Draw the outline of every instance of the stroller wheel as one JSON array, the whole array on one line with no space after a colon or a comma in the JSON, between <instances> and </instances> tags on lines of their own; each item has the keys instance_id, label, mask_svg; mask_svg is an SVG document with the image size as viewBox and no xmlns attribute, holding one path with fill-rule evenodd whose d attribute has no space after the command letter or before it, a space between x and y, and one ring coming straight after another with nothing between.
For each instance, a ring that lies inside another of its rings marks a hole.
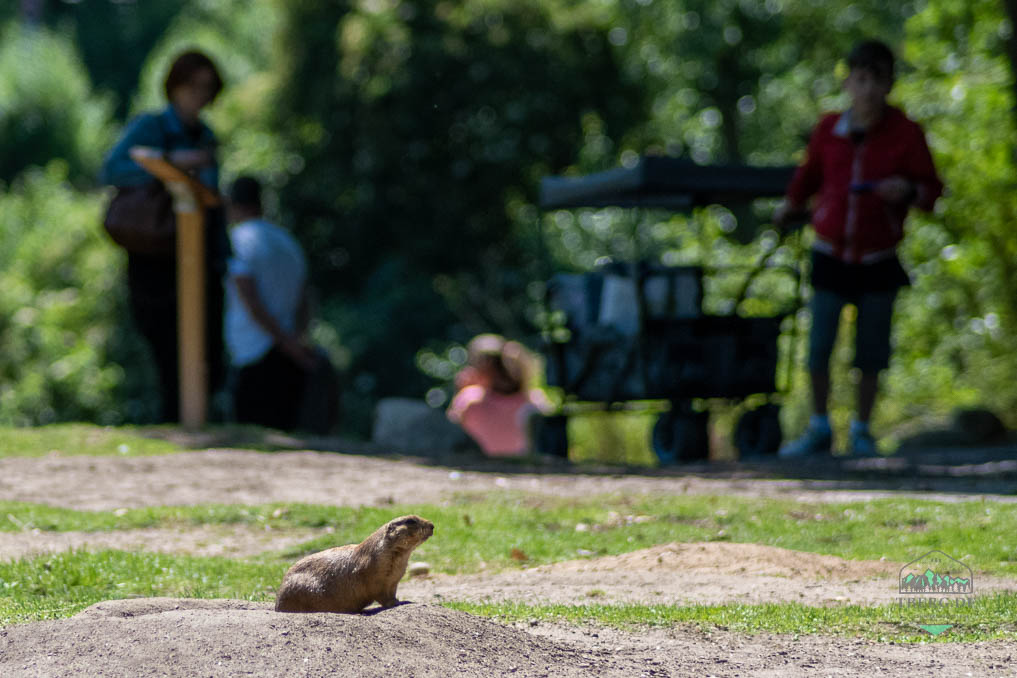
<instances>
[{"instance_id":1,"label":"stroller wheel","mask_svg":"<svg viewBox=\"0 0 1017 678\"><path fill-rule=\"evenodd\" d=\"M734 433L734 442L739 452L739 459L761 458L775 455L779 448L783 439L779 417L780 409L778 405L770 403L746 412L741 417L736 425Z\"/></svg>"},{"instance_id":2,"label":"stroller wheel","mask_svg":"<svg viewBox=\"0 0 1017 678\"><path fill-rule=\"evenodd\" d=\"M697 412L682 406L663 413L658 418L652 430L652 446L662 466L692 461L708 459L709 453L708 412Z\"/></svg>"}]
</instances>

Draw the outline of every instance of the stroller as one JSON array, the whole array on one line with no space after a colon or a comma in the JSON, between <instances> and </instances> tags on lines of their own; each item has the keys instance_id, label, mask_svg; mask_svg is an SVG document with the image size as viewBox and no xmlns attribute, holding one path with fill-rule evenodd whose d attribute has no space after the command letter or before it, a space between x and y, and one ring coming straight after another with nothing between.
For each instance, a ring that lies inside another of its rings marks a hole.
<instances>
[{"instance_id":1,"label":"stroller","mask_svg":"<svg viewBox=\"0 0 1017 678\"><path fill-rule=\"evenodd\" d=\"M734 430L734 442L742 459L775 454L781 442L777 381L779 356L778 342L785 319L790 316L792 337L796 331L794 319L802 293L799 267L772 267L771 261L780 244L777 240L746 273L729 315L713 315L703 312L704 279L726 271L706 264L694 266L665 266L643 262L614 263L593 272L554 274L547 285L547 306L564 324L545 346L548 385L562 388L567 401L562 414L545 425L544 446L561 455L567 450L566 422L569 411L582 403L614 408L631 401L667 401L669 407L659 414L652 433L652 447L663 465L709 458L709 412L695 409L695 399L718 398L737 401L762 393L767 402L742 414ZM584 178L544 178L540 203L546 209L586 206L606 206L688 208L698 205L746 203L758 197L781 196L794 168L700 167L672 158L644 158L632 169L618 169ZM739 315L737 311L759 273L777 268L788 273L794 282L795 296L772 315L752 317Z\"/></svg>"}]
</instances>

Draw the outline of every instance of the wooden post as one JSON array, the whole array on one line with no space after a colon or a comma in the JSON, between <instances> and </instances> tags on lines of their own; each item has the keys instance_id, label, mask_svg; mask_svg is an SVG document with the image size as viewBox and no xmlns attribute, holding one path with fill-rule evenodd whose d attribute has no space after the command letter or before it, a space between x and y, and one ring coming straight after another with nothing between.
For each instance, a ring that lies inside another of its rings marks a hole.
<instances>
[{"instance_id":1,"label":"wooden post","mask_svg":"<svg viewBox=\"0 0 1017 678\"><path fill-rule=\"evenodd\" d=\"M206 348L206 280L204 222L205 208L219 204L218 196L185 172L164 160L161 150L134 146L130 151L132 159L161 181L172 195L177 224L176 252L177 262L177 315L180 414L181 424L187 429L199 429L207 422L208 402L208 381Z\"/></svg>"}]
</instances>

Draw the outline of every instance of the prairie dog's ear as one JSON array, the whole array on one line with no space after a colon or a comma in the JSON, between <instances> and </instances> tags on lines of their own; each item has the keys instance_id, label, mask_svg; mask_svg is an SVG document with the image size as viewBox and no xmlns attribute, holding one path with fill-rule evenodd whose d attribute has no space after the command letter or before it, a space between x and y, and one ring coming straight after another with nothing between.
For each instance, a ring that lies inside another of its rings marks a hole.
<instances>
[{"instance_id":1,"label":"prairie dog's ear","mask_svg":"<svg viewBox=\"0 0 1017 678\"><path fill-rule=\"evenodd\" d=\"M391 535L396 533L401 529L406 527L409 523L411 517L407 516L403 516L392 520L388 524L386 530L386 535Z\"/></svg>"}]
</instances>

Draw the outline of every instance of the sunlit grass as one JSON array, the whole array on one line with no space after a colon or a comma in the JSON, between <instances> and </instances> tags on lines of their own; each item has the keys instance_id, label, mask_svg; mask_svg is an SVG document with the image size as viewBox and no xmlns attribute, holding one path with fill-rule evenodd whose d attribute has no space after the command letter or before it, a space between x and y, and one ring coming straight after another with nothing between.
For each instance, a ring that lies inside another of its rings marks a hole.
<instances>
[{"instance_id":1,"label":"sunlit grass","mask_svg":"<svg viewBox=\"0 0 1017 678\"><path fill-rule=\"evenodd\" d=\"M359 542L389 519L407 513L421 514L436 523L436 534L416 552L439 572L458 573L542 564L583 557L621 554L662 543L712 541L756 543L859 560L909 561L935 548L963 561L976 572L1017 576L1017 552L1011 536L1017 532L1017 507L1011 504L978 501L947 503L908 499L884 499L854 503L808 504L787 500L731 496L611 495L579 498L535 497L512 493L457 496L442 505L411 505L351 508L295 504L170 506L101 511L81 511L14 502L0 502L0 531L30 530L75 531L123 530L149 527L186 528L190 526L242 524L267 529L327 528L330 532L282 554L286 559L339 544Z\"/></svg>"},{"instance_id":2,"label":"sunlit grass","mask_svg":"<svg viewBox=\"0 0 1017 678\"><path fill-rule=\"evenodd\" d=\"M447 602L446 607L481 616L492 617L504 622L542 622L601 625L629 630L650 627L668 628L680 624L693 624L707 632L718 629L740 633L827 634L858 637L883 642L969 642L1002 639L1017 639L1017 593L975 597L971 604L955 607L946 612L933 612L891 604L869 607L855 605L816 607L794 603L673 606L669 605L553 605L535 606L513 603L479 603ZM921 624L948 624L952 627L937 637L922 629Z\"/></svg>"},{"instance_id":3,"label":"sunlit grass","mask_svg":"<svg viewBox=\"0 0 1017 678\"><path fill-rule=\"evenodd\" d=\"M41 457L49 454L105 456L115 455L126 456L158 455L181 451L182 447L173 443L140 435L139 430L133 427L101 427L89 424L67 423L28 428L0 426L0 457Z\"/></svg>"},{"instance_id":4,"label":"sunlit grass","mask_svg":"<svg viewBox=\"0 0 1017 678\"><path fill-rule=\"evenodd\" d=\"M476 615L492 617L504 622L544 622L605 625L632 631L647 627L665 628L691 623L708 632L717 629L741 633L828 634L860 637L883 642L967 642L997 639L1017 639L1017 593L975 597L970 606L956 606L943 613L887 604L873 607L849 606L814 607L795 603L748 605L607 605L599 604L534 606L514 603L489 604L448 601L445 606ZM270 602L288 564L269 559L248 561L126 552L109 550L93 552L79 550L0 564L0 626L70 616L102 600L136 597L225 598ZM921 629L920 624L945 623L954 627L936 638Z\"/></svg>"},{"instance_id":5,"label":"sunlit grass","mask_svg":"<svg viewBox=\"0 0 1017 678\"><path fill-rule=\"evenodd\" d=\"M130 457L160 455L221 447L236 448L267 452L282 450L307 449L309 441L300 437L252 425L210 425L197 432L189 432L177 426L168 425L103 427L85 423L62 423L35 427L0 426L0 457L39 457L49 455L125 456Z\"/></svg>"},{"instance_id":6,"label":"sunlit grass","mask_svg":"<svg viewBox=\"0 0 1017 678\"><path fill-rule=\"evenodd\" d=\"M228 598L254 600L270 600L285 570L285 564L242 561L219 558L176 556L148 553L134 553L110 550L94 552L77 550L17 561L0 562L0 626L70 616L90 605L107 599L162 596L200 598Z\"/></svg>"}]
</instances>

